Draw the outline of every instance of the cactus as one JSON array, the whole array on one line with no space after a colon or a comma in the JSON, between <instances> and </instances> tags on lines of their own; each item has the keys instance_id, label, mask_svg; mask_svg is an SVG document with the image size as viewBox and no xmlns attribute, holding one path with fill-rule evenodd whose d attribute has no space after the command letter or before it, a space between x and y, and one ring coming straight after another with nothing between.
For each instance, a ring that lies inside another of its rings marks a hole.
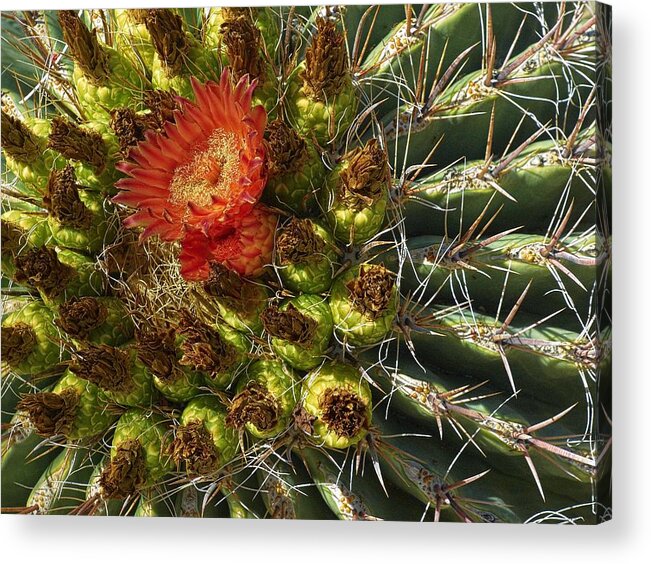
<instances>
[{"instance_id":1,"label":"cactus","mask_svg":"<svg viewBox=\"0 0 651 564\"><path fill-rule=\"evenodd\" d=\"M590 2L524 3L63 11L3 12L3 54L15 59L2 75L2 424L2 509L3 513L524 523L549 519L595 524L610 518L610 164L609 81L609 10Z\"/></svg>"}]
</instances>

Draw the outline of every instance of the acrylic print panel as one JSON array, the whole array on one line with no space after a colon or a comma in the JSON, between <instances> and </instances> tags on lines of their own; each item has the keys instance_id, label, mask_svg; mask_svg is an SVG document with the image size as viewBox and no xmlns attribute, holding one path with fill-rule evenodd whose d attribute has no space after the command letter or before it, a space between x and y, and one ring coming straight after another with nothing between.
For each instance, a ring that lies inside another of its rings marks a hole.
<instances>
[{"instance_id":1,"label":"acrylic print panel","mask_svg":"<svg viewBox=\"0 0 651 564\"><path fill-rule=\"evenodd\" d=\"M51 11L2 13L2 292L2 509L3 513L595 524L610 518L610 9L599 3L529 3Z\"/></svg>"}]
</instances>

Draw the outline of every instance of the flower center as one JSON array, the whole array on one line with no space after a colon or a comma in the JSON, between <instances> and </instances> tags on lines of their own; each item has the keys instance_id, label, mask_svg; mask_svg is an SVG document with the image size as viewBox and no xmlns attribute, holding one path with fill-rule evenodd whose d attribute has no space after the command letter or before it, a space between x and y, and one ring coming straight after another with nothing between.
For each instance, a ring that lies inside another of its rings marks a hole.
<instances>
[{"instance_id":1,"label":"flower center","mask_svg":"<svg viewBox=\"0 0 651 564\"><path fill-rule=\"evenodd\" d=\"M210 206L213 202L213 198L225 199L229 196L231 185L239 180L240 172L240 164L238 138L235 133L218 128L214 130L203 148L197 151L189 162L176 168L170 186L170 194L169 201L176 204L186 204L191 203L203 207Z\"/></svg>"}]
</instances>

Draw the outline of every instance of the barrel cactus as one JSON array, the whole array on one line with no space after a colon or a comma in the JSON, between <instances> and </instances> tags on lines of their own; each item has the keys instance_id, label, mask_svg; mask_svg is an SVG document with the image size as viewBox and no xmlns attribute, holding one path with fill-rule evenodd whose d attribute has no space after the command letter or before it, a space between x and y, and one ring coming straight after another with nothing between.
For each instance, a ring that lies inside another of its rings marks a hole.
<instances>
[{"instance_id":1,"label":"barrel cactus","mask_svg":"<svg viewBox=\"0 0 651 564\"><path fill-rule=\"evenodd\" d=\"M610 11L599 3L517 3L3 12L2 103L2 511L13 513L373 520L600 523L610 518Z\"/></svg>"}]
</instances>

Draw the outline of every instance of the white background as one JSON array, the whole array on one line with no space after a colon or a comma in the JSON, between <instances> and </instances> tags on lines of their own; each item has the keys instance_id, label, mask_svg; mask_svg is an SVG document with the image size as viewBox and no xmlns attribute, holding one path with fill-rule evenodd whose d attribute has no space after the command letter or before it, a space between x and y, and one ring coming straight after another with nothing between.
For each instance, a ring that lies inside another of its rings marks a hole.
<instances>
[{"instance_id":1,"label":"white background","mask_svg":"<svg viewBox=\"0 0 651 564\"><path fill-rule=\"evenodd\" d=\"M45 517L39 518L0 517L0 561L24 563L126 562L239 562L326 562L330 564L379 561L438 563L498 562L504 564L634 562L651 562L651 461L651 364L646 358L651 352L651 330L644 324L651 319L649 308L651 249L651 125L647 106L651 103L651 3L646 0L611 0L614 10L614 112L615 118L614 181L615 393L613 414L615 423L614 522L597 527L477 525L362 523L260 522L228 520L207 520ZM200 4L186 0L147 1L75 0L2 0L2 10L95 7L170 7ZM241 1L240 5L265 4Z\"/></svg>"}]
</instances>

